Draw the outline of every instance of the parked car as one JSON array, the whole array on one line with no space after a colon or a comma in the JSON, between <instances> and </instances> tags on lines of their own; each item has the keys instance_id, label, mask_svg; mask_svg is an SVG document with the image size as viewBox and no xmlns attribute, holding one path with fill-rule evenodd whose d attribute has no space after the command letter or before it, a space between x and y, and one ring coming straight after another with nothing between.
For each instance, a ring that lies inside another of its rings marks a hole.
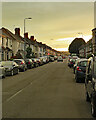
<instances>
[{"instance_id":1,"label":"parked car","mask_svg":"<svg viewBox=\"0 0 96 120\"><path fill-rule=\"evenodd\" d=\"M78 60L77 58L73 67L74 74L75 74L75 70L77 66L78 62L80 59L79 57Z\"/></svg>"},{"instance_id":2,"label":"parked car","mask_svg":"<svg viewBox=\"0 0 96 120\"><path fill-rule=\"evenodd\" d=\"M70 68L74 66L75 62L75 59L70 59L68 63L68 65Z\"/></svg>"},{"instance_id":3,"label":"parked car","mask_svg":"<svg viewBox=\"0 0 96 120\"><path fill-rule=\"evenodd\" d=\"M57 60L58 57L56 56L54 56L54 60Z\"/></svg>"},{"instance_id":4,"label":"parked car","mask_svg":"<svg viewBox=\"0 0 96 120\"><path fill-rule=\"evenodd\" d=\"M5 73L5 69L1 64L0 62L0 78L5 78L6 74Z\"/></svg>"},{"instance_id":5,"label":"parked car","mask_svg":"<svg viewBox=\"0 0 96 120\"><path fill-rule=\"evenodd\" d=\"M93 117L96 117L96 56L94 57L89 58L87 63L86 70L85 85L86 101L89 101L91 104L91 112Z\"/></svg>"},{"instance_id":6,"label":"parked car","mask_svg":"<svg viewBox=\"0 0 96 120\"><path fill-rule=\"evenodd\" d=\"M66 56L63 56L63 59L66 59Z\"/></svg>"},{"instance_id":7,"label":"parked car","mask_svg":"<svg viewBox=\"0 0 96 120\"><path fill-rule=\"evenodd\" d=\"M46 61L47 64L50 60L50 57L48 56L42 56L45 57Z\"/></svg>"},{"instance_id":8,"label":"parked car","mask_svg":"<svg viewBox=\"0 0 96 120\"><path fill-rule=\"evenodd\" d=\"M9 75L13 76L14 74L18 74L19 73L19 69L17 64L15 63L17 62L11 61L3 61L0 63L2 67L3 66L5 69L5 75Z\"/></svg>"},{"instance_id":9,"label":"parked car","mask_svg":"<svg viewBox=\"0 0 96 120\"><path fill-rule=\"evenodd\" d=\"M49 61L52 62L54 62L54 56L52 55L49 56Z\"/></svg>"},{"instance_id":10,"label":"parked car","mask_svg":"<svg viewBox=\"0 0 96 120\"><path fill-rule=\"evenodd\" d=\"M22 59L14 59L13 61L17 63L19 67L19 71L23 71L23 73L26 69L27 71L27 66L24 60Z\"/></svg>"},{"instance_id":11,"label":"parked car","mask_svg":"<svg viewBox=\"0 0 96 120\"><path fill-rule=\"evenodd\" d=\"M71 62L70 64L72 57L70 56L68 56L68 64L69 68L70 66Z\"/></svg>"},{"instance_id":12,"label":"parked car","mask_svg":"<svg viewBox=\"0 0 96 120\"><path fill-rule=\"evenodd\" d=\"M39 57L40 61L40 64L43 65L43 57Z\"/></svg>"},{"instance_id":13,"label":"parked car","mask_svg":"<svg viewBox=\"0 0 96 120\"><path fill-rule=\"evenodd\" d=\"M37 62L40 67L43 63L41 58L37 58Z\"/></svg>"},{"instance_id":14,"label":"parked car","mask_svg":"<svg viewBox=\"0 0 96 120\"><path fill-rule=\"evenodd\" d=\"M34 64L32 60L30 59L26 59L25 62L27 64L27 68L30 69L34 67Z\"/></svg>"},{"instance_id":15,"label":"parked car","mask_svg":"<svg viewBox=\"0 0 96 120\"><path fill-rule=\"evenodd\" d=\"M62 56L58 56L57 61L58 62L63 62L63 60Z\"/></svg>"},{"instance_id":16,"label":"parked car","mask_svg":"<svg viewBox=\"0 0 96 120\"><path fill-rule=\"evenodd\" d=\"M31 58L33 62L34 66L34 67L38 67L39 66L37 58Z\"/></svg>"},{"instance_id":17,"label":"parked car","mask_svg":"<svg viewBox=\"0 0 96 120\"><path fill-rule=\"evenodd\" d=\"M43 64L46 64L47 62L47 57L43 56L39 58L43 59L42 60Z\"/></svg>"},{"instance_id":18,"label":"parked car","mask_svg":"<svg viewBox=\"0 0 96 120\"><path fill-rule=\"evenodd\" d=\"M70 68L74 66L75 63L78 58L78 56L74 56L70 58L68 64L68 65Z\"/></svg>"},{"instance_id":19,"label":"parked car","mask_svg":"<svg viewBox=\"0 0 96 120\"><path fill-rule=\"evenodd\" d=\"M84 82L85 80L86 69L87 61L89 60L85 59L80 59L77 64L75 71L75 78L76 82L80 82L80 81Z\"/></svg>"}]
</instances>

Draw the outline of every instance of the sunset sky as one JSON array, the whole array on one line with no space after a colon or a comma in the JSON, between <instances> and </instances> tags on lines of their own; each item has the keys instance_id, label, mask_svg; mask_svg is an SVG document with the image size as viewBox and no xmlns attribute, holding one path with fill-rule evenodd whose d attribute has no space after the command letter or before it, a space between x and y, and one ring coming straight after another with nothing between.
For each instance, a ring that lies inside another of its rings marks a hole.
<instances>
[{"instance_id":1,"label":"sunset sky","mask_svg":"<svg viewBox=\"0 0 96 120\"><path fill-rule=\"evenodd\" d=\"M30 39L30 36L34 35L37 41L44 43L50 46L55 49L64 51L67 50L69 45L75 37L83 37L87 42L91 37L92 32L91 31L94 27L94 3L92 2L3 2L2 5L2 26L8 29L14 33L14 29L17 27L19 27L21 31L21 36L23 36L24 30L24 18L31 17L32 17L32 20L26 20L26 32L28 32ZM78 33L82 33L83 34L78 34Z\"/></svg>"}]
</instances>

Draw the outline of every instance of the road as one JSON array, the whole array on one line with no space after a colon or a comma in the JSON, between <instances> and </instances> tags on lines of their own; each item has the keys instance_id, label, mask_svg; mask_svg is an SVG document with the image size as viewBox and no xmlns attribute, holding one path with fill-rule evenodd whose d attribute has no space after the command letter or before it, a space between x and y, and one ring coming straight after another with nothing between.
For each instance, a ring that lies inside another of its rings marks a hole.
<instances>
[{"instance_id":1,"label":"road","mask_svg":"<svg viewBox=\"0 0 96 120\"><path fill-rule=\"evenodd\" d=\"M86 102L85 99L85 94L84 83L75 83L74 76L72 69L68 68L66 59L64 62L57 62L49 63L40 67L28 70L25 73L21 72L17 75L9 77L6 77L6 78L2 80L2 85L3 93L2 91L3 97L3 105L2 110L3 117L10 118L92 118L90 111L90 103Z\"/></svg>"}]
</instances>

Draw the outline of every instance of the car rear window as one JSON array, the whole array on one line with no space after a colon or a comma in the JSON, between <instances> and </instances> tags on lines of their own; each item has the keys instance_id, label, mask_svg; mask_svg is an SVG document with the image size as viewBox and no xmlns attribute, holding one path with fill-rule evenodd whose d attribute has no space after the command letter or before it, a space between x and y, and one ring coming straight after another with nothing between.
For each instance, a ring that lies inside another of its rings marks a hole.
<instances>
[{"instance_id":1,"label":"car rear window","mask_svg":"<svg viewBox=\"0 0 96 120\"><path fill-rule=\"evenodd\" d=\"M87 63L87 61L82 61L78 63L79 66L86 67Z\"/></svg>"}]
</instances>

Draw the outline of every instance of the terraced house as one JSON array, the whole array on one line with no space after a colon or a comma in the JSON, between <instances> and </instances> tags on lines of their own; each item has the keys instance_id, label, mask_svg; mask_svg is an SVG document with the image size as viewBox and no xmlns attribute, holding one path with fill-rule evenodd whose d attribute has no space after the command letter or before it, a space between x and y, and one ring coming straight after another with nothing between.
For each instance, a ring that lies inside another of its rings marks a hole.
<instances>
[{"instance_id":1,"label":"terraced house","mask_svg":"<svg viewBox=\"0 0 96 120\"><path fill-rule=\"evenodd\" d=\"M0 29L0 60L8 60L13 57L14 57L18 54L19 54L23 57L21 58L24 58L24 53L26 56L26 51L24 51L24 45L25 43L25 48L26 48L30 47L32 50L32 55L30 56L35 57L41 57L47 55L57 55L58 51L57 51L53 49L49 46L46 46L48 45L41 43L43 42L37 42L36 38L35 40L34 37L35 36L31 36L29 39L28 34L29 33L25 33L24 35L24 39L20 34L20 28L15 28L15 32L13 33L7 29L3 27L3 28Z\"/></svg>"},{"instance_id":2,"label":"terraced house","mask_svg":"<svg viewBox=\"0 0 96 120\"><path fill-rule=\"evenodd\" d=\"M13 54L13 48L12 50L13 46L12 47L14 39L11 35L10 35L8 30L4 28L3 28L1 29L0 30L0 42L1 40L0 45L1 45L0 48L0 56L1 54L0 60L8 60Z\"/></svg>"}]
</instances>

